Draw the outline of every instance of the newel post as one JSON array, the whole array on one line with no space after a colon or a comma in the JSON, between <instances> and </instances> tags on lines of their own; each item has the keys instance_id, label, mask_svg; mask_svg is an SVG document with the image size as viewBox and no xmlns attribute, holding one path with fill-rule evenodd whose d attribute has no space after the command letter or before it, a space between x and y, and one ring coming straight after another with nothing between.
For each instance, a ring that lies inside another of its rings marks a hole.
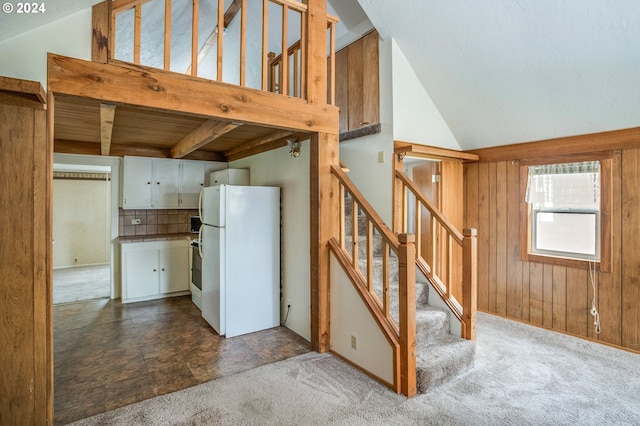
<instances>
[{"instance_id":1,"label":"newel post","mask_svg":"<svg viewBox=\"0 0 640 426\"><path fill-rule=\"evenodd\" d=\"M476 322L477 300L477 230L474 228L465 228L463 231L463 273L462 277L463 295L463 313L462 318L463 320L462 337L474 341L476 340Z\"/></svg>"},{"instance_id":2,"label":"newel post","mask_svg":"<svg viewBox=\"0 0 640 426\"><path fill-rule=\"evenodd\" d=\"M399 318L400 340L400 368L401 390L403 394L409 397L415 395L417 390L416 377L416 299L415 276L415 236L411 234L399 234L398 238L400 243L398 252L399 268Z\"/></svg>"}]
</instances>

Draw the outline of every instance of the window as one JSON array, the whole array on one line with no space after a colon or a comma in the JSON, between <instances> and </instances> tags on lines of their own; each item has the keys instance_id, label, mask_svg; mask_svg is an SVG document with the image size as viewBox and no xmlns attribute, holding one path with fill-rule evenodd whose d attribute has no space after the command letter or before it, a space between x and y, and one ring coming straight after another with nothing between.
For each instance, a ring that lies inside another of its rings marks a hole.
<instances>
[{"instance_id":1,"label":"window","mask_svg":"<svg viewBox=\"0 0 640 426\"><path fill-rule=\"evenodd\" d=\"M609 247L605 239L610 235L607 221L609 205L606 201L609 193L603 183L609 182L605 174L610 173L609 159L599 160L559 163L523 165L524 191L525 212L521 226L525 227L521 244L523 259L577 267L586 265L590 262L597 262L608 267L608 253Z\"/></svg>"}]
</instances>

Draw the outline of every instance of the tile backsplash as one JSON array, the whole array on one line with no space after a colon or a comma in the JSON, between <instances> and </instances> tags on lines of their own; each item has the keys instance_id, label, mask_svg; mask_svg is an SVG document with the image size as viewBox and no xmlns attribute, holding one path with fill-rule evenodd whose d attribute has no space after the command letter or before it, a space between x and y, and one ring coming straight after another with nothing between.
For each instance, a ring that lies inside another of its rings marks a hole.
<instances>
[{"instance_id":1,"label":"tile backsplash","mask_svg":"<svg viewBox=\"0 0 640 426\"><path fill-rule=\"evenodd\" d=\"M197 210L169 209L163 210L159 209L139 210L126 210L119 208L119 236L127 236L150 235L165 234L186 233L190 233L190 217L199 215ZM136 219L141 222L138 224L131 224Z\"/></svg>"}]
</instances>

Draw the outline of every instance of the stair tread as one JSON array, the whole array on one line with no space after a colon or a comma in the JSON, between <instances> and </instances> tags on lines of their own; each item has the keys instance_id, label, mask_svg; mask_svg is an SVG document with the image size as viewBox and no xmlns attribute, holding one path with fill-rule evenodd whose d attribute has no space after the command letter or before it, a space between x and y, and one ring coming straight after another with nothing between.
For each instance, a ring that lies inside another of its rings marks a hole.
<instances>
[{"instance_id":1,"label":"stair tread","mask_svg":"<svg viewBox=\"0 0 640 426\"><path fill-rule=\"evenodd\" d=\"M421 342L419 338L416 345L417 351L417 359L423 358L428 361L432 359L434 355L442 355L448 353L456 354L459 351L465 351L469 350L475 353L475 342L449 334L441 337L441 338L426 342ZM455 348L455 351L450 351L449 348Z\"/></svg>"},{"instance_id":2,"label":"stair tread","mask_svg":"<svg viewBox=\"0 0 640 426\"><path fill-rule=\"evenodd\" d=\"M422 344L418 343L416 349L416 370L418 393L425 393L433 388L449 381L455 377L473 367L475 358L475 342L450 335L427 344Z\"/></svg>"}]
</instances>

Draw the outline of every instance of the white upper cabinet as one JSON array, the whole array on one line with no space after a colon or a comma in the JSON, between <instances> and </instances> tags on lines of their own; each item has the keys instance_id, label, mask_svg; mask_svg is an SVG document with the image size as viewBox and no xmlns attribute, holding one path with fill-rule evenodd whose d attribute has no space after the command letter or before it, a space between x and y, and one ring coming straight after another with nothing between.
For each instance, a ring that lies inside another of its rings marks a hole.
<instances>
[{"instance_id":1,"label":"white upper cabinet","mask_svg":"<svg viewBox=\"0 0 640 426\"><path fill-rule=\"evenodd\" d=\"M122 209L197 209L200 190L205 184L205 176L206 162L201 161L132 157L126 156L124 160L122 187Z\"/></svg>"},{"instance_id":2,"label":"white upper cabinet","mask_svg":"<svg viewBox=\"0 0 640 426\"><path fill-rule=\"evenodd\" d=\"M153 160L148 158L138 157L125 157L124 162L122 205L124 209L148 209L153 208L152 195L152 190L155 184L153 173Z\"/></svg>"},{"instance_id":3,"label":"white upper cabinet","mask_svg":"<svg viewBox=\"0 0 640 426\"><path fill-rule=\"evenodd\" d=\"M155 201L153 207L161 209L170 209L180 208L180 189L181 185L180 172L181 161L170 159L156 159L155 161Z\"/></svg>"},{"instance_id":4,"label":"white upper cabinet","mask_svg":"<svg viewBox=\"0 0 640 426\"><path fill-rule=\"evenodd\" d=\"M205 163L198 161L182 161L182 177L181 200L180 204L182 208L198 208L199 196L201 190L205 184Z\"/></svg>"}]
</instances>

